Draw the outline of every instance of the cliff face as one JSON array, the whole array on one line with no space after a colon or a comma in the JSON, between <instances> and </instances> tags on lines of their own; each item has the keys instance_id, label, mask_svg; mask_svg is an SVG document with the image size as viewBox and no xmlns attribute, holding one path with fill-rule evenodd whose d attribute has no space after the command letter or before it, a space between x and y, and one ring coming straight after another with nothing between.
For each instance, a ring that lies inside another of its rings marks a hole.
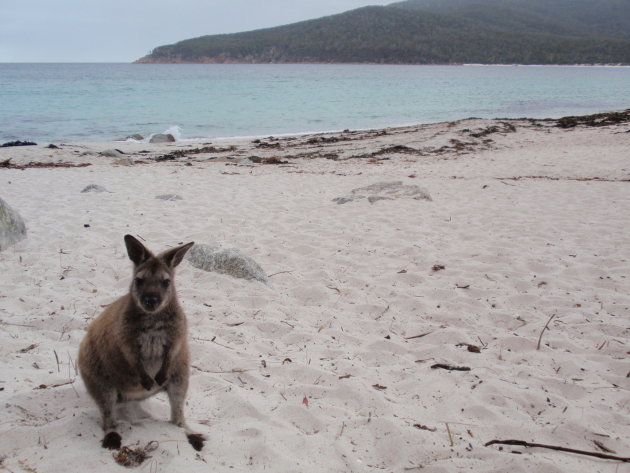
<instances>
[{"instance_id":1,"label":"cliff face","mask_svg":"<svg viewBox=\"0 0 630 473\"><path fill-rule=\"evenodd\" d=\"M514 0L509 8L495 0L444 0L441 4L430 0L412 0L384 7L365 7L341 14L279 27L226 35L204 36L157 48L150 54L136 61L140 63L354 63L425 64L476 63L568 64L583 63L630 63L630 28L627 32L622 26L630 23L630 9L619 8L618 4L629 4L628 0L573 0L573 8L562 14L562 10L550 10L542 0ZM588 20L590 15L598 23L593 25ZM580 5L583 9L582 16L576 10ZM560 5L570 0L556 0Z\"/></svg>"}]
</instances>

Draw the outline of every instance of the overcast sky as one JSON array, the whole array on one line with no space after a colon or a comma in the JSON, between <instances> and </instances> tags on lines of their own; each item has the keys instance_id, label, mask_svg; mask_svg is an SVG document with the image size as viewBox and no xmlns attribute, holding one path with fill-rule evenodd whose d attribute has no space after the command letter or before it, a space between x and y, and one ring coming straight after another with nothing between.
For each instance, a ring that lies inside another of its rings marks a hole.
<instances>
[{"instance_id":1,"label":"overcast sky","mask_svg":"<svg viewBox=\"0 0 630 473\"><path fill-rule=\"evenodd\" d=\"M103 1L81 0L0 0L0 62L130 62L147 54L155 47L203 35L244 31L286 24L338 13L368 5L387 5L396 0L138 0L111 0Z\"/></svg>"}]
</instances>

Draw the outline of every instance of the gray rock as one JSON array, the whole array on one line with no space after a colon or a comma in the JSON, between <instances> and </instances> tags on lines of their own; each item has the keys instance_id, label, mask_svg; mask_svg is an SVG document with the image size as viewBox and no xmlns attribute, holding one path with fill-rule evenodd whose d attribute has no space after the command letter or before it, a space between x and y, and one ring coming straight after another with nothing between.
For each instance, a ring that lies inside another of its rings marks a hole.
<instances>
[{"instance_id":1,"label":"gray rock","mask_svg":"<svg viewBox=\"0 0 630 473\"><path fill-rule=\"evenodd\" d=\"M13 209L0 197L0 251L4 250L10 246L26 238L26 227L24 222L20 215Z\"/></svg>"},{"instance_id":2,"label":"gray rock","mask_svg":"<svg viewBox=\"0 0 630 473\"><path fill-rule=\"evenodd\" d=\"M122 156L125 154L121 151L116 149L110 149L99 152L100 156L117 158Z\"/></svg>"},{"instance_id":3,"label":"gray rock","mask_svg":"<svg viewBox=\"0 0 630 473\"><path fill-rule=\"evenodd\" d=\"M176 141L173 135L169 134L156 134L151 137L149 142L152 143L165 143L174 142Z\"/></svg>"},{"instance_id":4,"label":"gray rock","mask_svg":"<svg viewBox=\"0 0 630 473\"><path fill-rule=\"evenodd\" d=\"M87 185L81 192L81 193L96 192L96 193L109 192L107 189L102 186L94 184Z\"/></svg>"},{"instance_id":5,"label":"gray rock","mask_svg":"<svg viewBox=\"0 0 630 473\"><path fill-rule=\"evenodd\" d=\"M182 200L184 199L180 196L176 194L164 194L156 196L156 199L164 200L169 201L173 201Z\"/></svg>"},{"instance_id":6,"label":"gray rock","mask_svg":"<svg viewBox=\"0 0 630 473\"><path fill-rule=\"evenodd\" d=\"M352 190L350 195L333 199L333 201L342 204L363 199L367 199L370 203L374 203L380 200L391 200L401 198L411 198L417 200L426 200L431 201L432 199L427 190L415 185L404 185L401 180L391 182L382 182L359 188Z\"/></svg>"},{"instance_id":7,"label":"gray rock","mask_svg":"<svg viewBox=\"0 0 630 473\"><path fill-rule=\"evenodd\" d=\"M269 283L268 277L261 267L251 258L243 254L237 249L225 249L218 247L205 244L195 244L189 251L185 258L195 267L210 272L215 272L249 280L253 279L261 282L265 284Z\"/></svg>"},{"instance_id":8,"label":"gray rock","mask_svg":"<svg viewBox=\"0 0 630 473\"><path fill-rule=\"evenodd\" d=\"M138 134L134 134L127 136L123 141L133 140L136 141L143 141L144 139L144 137L142 135Z\"/></svg>"},{"instance_id":9,"label":"gray rock","mask_svg":"<svg viewBox=\"0 0 630 473\"><path fill-rule=\"evenodd\" d=\"M420 200L432 200L427 190L415 185L405 185L400 181L394 181L392 182L383 182L377 183L364 187L355 189L350 192L353 194L363 194L378 195L395 198L404 197L411 197Z\"/></svg>"},{"instance_id":10,"label":"gray rock","mask_svg":"<svg viewBox=\"0 0 630 473\"><path fill-rule=\"evenodd\" d=\"M389 197L382 196L378 195L371 195L366 199L372 204L380 200L394 200L393 198Z\"/></svg>"},{"instance_id":11,"label":"gray rock","mask_svg":"<svg viewBox=\"0 0 630 473\"><path fill-rule=\"evenodd\" d=\"M348 195L350 196L338 197L332 200L338 204L343 204L354 201L367 198L365 197L367 196L359 195Z\"/></svg>"}]
</instances>

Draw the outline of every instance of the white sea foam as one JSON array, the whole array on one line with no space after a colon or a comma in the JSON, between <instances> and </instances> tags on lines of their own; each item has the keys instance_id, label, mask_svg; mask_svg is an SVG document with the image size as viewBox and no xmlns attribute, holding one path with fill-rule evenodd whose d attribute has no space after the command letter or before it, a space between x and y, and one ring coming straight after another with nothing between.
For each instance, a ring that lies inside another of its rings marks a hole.
<instances>
[{"instance_id":1,"label":"white sea foam","mask_svg":"<svg viewBox=\"0 0 630 473\"><path fill-rule=\"evenodd\" d=\"M182 141L182 129L181 127L177 125L173 125L164 131L163 133L172 135L174 137L176 141Z\"/></svg>"},{"instance_id":2,"label":"white sea foam","mask_svg":"<svg viewBox=\"0 0 630 473\"><path fill-rule=\"evenodd\" d=\"M193 142L203 140L208 138L203 137L185 138L183 132L182 127L178 125L172 125L163 131L158 133L151 133L145 137L141 139L136 139L132 137L137 135L131 135L124 139L117 140L121 142L140 143L149 143L154 136L158 134L163 134L167 135L170 134L174 138L176 142ZM141 134L136 136L142 136Z\"/></svg>"}]
</instances>

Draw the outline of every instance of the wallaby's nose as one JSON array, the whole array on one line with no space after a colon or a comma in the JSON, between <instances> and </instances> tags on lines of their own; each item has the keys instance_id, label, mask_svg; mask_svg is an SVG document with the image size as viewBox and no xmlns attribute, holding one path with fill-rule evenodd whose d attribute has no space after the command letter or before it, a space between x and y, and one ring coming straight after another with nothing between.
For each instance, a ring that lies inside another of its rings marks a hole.
<instances>
[{"instance_id":1,"label":"wallaby's nose","mask_svg":"<svg viewBox=\"0 0 630 473\"><path fill-rule=\"evenodd\" d=\"M159 304L159 298L155 296L146 296L143 298L143 302L145 306L148 310L154 310Z\"/></svg>"}]
</instances>

